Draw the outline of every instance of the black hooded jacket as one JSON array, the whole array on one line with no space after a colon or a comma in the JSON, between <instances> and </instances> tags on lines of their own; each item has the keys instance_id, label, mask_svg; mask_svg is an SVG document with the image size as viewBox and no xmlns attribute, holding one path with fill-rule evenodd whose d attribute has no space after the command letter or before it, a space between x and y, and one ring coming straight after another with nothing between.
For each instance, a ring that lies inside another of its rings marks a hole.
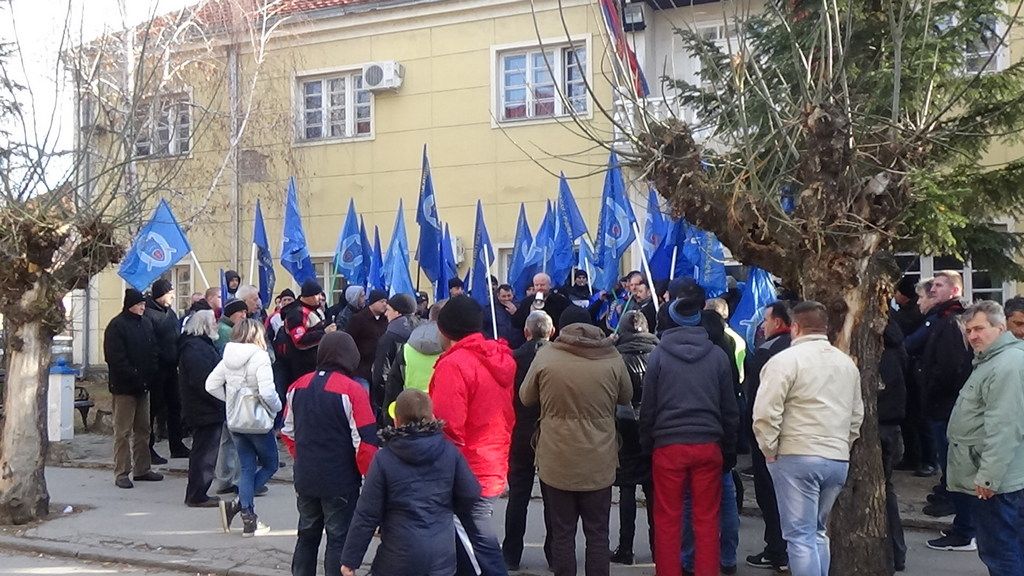
<instances>
[{"instance_id":1,"label":"black hooded jacket","mask_svg":"<svg viewBox=\"0 0 1024 576\"><path fill-rule=\"evenodd\" d=\"M179 339L178 381L181 394L183 417L187 424L193 427L199 427L223 423L226 417L225 403L209 394L205 387L206 379L220 361L221 356L210 337L185 334Z\"/></svg>"},{"instance_id":2,"label":"black hooded jacket","mask_svg":"<svg viewBox=\"0 0 1024 576\"><path fill-rule=\"evenodd\" d=\"M883 350L880 362L879 370L883 388L879 391L877 399L878 415L879 424L897 425L901 423L905 416L907 394L905 376L909 360L907 352L904 346L904 335L896 319L891 316L883 334Z\"/></svg>"},{"instance_id":3,"label":"black hooded jacket","mask_svg":"<svg viewBox=\"0 0 1024 576\"><path fill-rule=\"evenodd\" d=\"M157 340L152 321L147 317L123 310L119 315L115 316L107 326L104 336L104 354L109 373L108 387L112 394L139 395L148 391L156 375L158 363Z\"/></svg>"},{"instance_id":4,"label":"black hooded jacket","mask_svg":"<svg viewBox=\"0 0 1024 576\"><path fill-rule=\"evenodd\" d=\"M619 460L615 484L619 486L631 486L644 484L650 481L650 458L644 454L640 444L639 427L636 414L642 403L643 380L647 370L648 358L660 341L652 333L639 333L621 334L616 346L626 366L633 388L632 409L625 407L617 407L616 418L616 426L620 437Z\"/></svg>"},{"instance_id":5,"label":"black hooded jacket","mask_svg":"<svg viewBox=\"0 0 1024 576\"><path fill-rule=\"evenodd\" d=\"M180 324L176 313L173 308L163 306L150 297L146 302L145 316L151 320L156 337L158 357L162 368L175 367L178 362L178 354L177 345L180 334Z\"/></svg>"}]
</instances>

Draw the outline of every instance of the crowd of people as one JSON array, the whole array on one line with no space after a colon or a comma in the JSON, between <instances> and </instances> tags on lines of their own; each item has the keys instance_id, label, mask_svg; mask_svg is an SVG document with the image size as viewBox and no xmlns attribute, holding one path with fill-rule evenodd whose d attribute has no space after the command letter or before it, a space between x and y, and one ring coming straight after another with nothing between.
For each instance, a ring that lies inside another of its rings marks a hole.
<instances>
[{"instance_id":1,"label":"crowd of people","mask_svg":"<svg viewBox=\"0 0 1024 576\"><path fill-rule=\"evenodd\" d=\"M492 279L493 311L466 295L458 278L449 283L449 298L429 307L425 293L395 295L352 285L331 309L316 281L279 293L268 315L256 288L227 273L229 299L222 303L219 287L195 296L184 318L176 317L171 284L159 279L147 295L126 289L123 310L107 327L104 347L113 398L115 486L163 479L151 466L164 460L152 447L162 425L173 458L189 457L186 506L218 509L224 532L240 517L243 538L268 532L254 505L279 467L278 441L292 454L298 524L291 572L303 576L316 574L320 544L326 533L325 573L352 575L362 564L375 532L380 534L371 572L390 575L506 574L521 567L529 503L537 478L542 493L546 564L558 576L577 574L575 540L579 521L585 534L584 571L589 576L608 575L611 563L633 564L638 488L647 503L649 544L659 576L735 574L743 484L736 469L737 454L749 452L756 500L764 519L764 550L745 559L747 565L808 576L829 574L829 513L847 479L850 455L865 416L860 371L851 358L829 342L829 313L821 303L777 301L765 307L755 347L728 327L731 299L711 298L690 278L654 286L638 271L624 277L617 292L593 294L585 272L576 271L570 285L556 290L547 274L537 274L526 297L515 303L513 289ZM892 477L895 468L941 477L928 499L931 514L955 515L951 528L927 544L938 550L976 550L993 575L1018 575L1024 568L1024 306L1024 298L962 306L962 279L945 270L929 280L900 282L884 338L877 409L889 537L886 558L896 572L906 568L906 549ZM618 492L619 535L610 547L612 489ZM496 498L508 496L502 536L492 518Z\"/></svg>"}]
</instances>

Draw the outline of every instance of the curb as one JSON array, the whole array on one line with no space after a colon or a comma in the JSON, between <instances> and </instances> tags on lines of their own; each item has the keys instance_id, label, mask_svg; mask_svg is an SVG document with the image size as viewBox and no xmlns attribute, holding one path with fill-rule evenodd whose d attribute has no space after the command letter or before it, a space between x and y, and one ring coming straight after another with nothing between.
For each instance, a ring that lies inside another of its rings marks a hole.
<instances>
[{"instance_id":1,"label":"curb","mask_svg":"<svg viewBox=\"0 0 1024 576\"><path fill-rule=\"evenodd\" d=\"M194 574L210 574L218 576L280 576L288 571L283 569L277 570L248 566L215 560L185 559L172 559L160 554L130 550L121 550L78 545L28 537L0 535L0 549L34 553L97 562L114 563Z\"/></svg>"},{"instance_id":2,"label":"curb","mask_svg":"<svg viewBox=\"0 0 1024 576\"><path fill-rule=\"evenodd\" d=\"M75 469L104 470L112 471L114 467L112 463L86 460L78 461L67 461L55 463L46 463L47 467ZM162 465L153 465L153 470L162 474L178 477L187 477L187 469L171 468L166 468ZM267 483L276 484L293 484L292 480L277 478L271 478Z\"/></svg>"}]
</instances>

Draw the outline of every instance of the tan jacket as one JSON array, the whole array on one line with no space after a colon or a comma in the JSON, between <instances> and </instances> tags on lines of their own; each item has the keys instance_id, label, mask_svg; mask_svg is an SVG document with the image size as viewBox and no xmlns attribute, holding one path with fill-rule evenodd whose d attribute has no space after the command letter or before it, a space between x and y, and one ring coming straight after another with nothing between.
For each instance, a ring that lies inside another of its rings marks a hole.
<instances>
[{"instance_id":1,"label":"tan jacket","mask_svg":"<svg viewBox=\"0 0 1024 576\"><path fill-rule=\"evenodd\" d=\"M858 438L864 412L859 371L850 357L830 344L825 335L810 335L795 339L790 347L771 358L762 369L753 412L753 428L759 446L766 457L782 455L804 455L847 461L852 443Z\"/></svg>"},{"instance_id":2,"label":"tan jacket","mask_svg":"<svg viewBox=\"0 0 1024 576\"><path fill-rule=\"evenodd\" d=\"M540 404L536 446L536 462L540 479L552 487L567 491L593 491L613 485L618 464L618 444L615 421L616 405L629 405L632 395L632 385L626 367L611 338L606 338L599 328L585 324L571 324L562 330L556 341L540 349L526 375L519 395L525 406Z\"/></svg>"}]
</instances>

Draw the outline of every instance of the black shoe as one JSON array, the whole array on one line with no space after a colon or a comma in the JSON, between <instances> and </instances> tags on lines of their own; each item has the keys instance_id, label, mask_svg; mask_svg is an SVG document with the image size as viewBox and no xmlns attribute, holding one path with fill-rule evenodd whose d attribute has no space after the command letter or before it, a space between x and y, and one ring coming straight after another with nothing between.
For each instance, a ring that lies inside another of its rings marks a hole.
<instances>
[{"instance_id":1,"label":"black shoe","mask_svg":"<svg viewBox=\"0 0 1024 576\"><path fill-rule=\"evenodd\" d=\"M151 449L151 463L154 464L159 465L168 464L168 459L164 458L157 453Z\"/></svg>"},{"instance_id":2,"label":"black shoe","mask_svg":"<svg viewBox=\"0 0 1024 576\"><path fill-rule=\"evenodd\" d=\"M181 446L172 448L170 454L172 458L190 458L190 449L182 444Z\"/></svg>"},{"instance_id":3,"label":"black shoe","mask_svg":"<svg viewBox=\"0 0 1024 576\"><path fill-rule=\"evenodd\" d=\"M136 481L153 482L162 481L164 477L162 474L153 471L149 471L141 475L137 475L132 478Z\"/></svg>"},{"instance_id":4,"label":"black shoe","mask_svg":"<svg viewBox=\"0 0 1024 576\"><path fill-rule=\"evenodd\" d=\"M238 487L233 485L228 487L216 490L216 494L220 495L229 494L238 494Z\"/></svg>"},{"instance_id":5,"label":"black shoe","mask_svg":"<svg viewBox=\"0 0 1024 576\"><path fill-rule=\"evenodd\" d=\"M927 541L927 546L933 550L948 551L973 551L977 550L976 542L974 538L968 538L955 534L950 534L936 539Z\"/></svg>"},{"instance_id":6,"label":"black shoe","mask_svg":"<svg viewBox=\"0 0 1024 576\"><path fill-rule=\"evenodd\" d=\"M243 537L251 537L257 535L261 535L269 533L270 527L258 521L258 516L252 512L244 512L241 514L243 523Z\"/></svg>"},{"instance_id":7,"label":"black shoe","mask_svg":"<svg viewBox=\"0 0 1024 576\"><path fill-rule=\"evenodd\" d=\"M267 494L269 490L267 486L265 485L262 487L254 490L254 496L258 497L263 496Z\"/></svg>"},{"instance_id":8,"label":"black shoe","mask_svg":"<svg viewBox=\"0 0 1024 576\"><path fill-rule=\"evenodd\" d=\"M727 576L734 576L737 572L737 566L733 565L734 566L730 566L720 565L720 574Z\"/></svg>"},{"instance_id":9,"label":"black shoe","mask_svg":"<svg viewBox=\"0 0 1024 576\"><path fill-rule=\"evenodd\" d=\"M931 493L926 496L927 503L931 504L944 504L950 502L947 496L935 493Z\"/></svg>"},{"instance_id":10,"label":"black shoe","mask_svg":"<svg viewBox=\"0 0 1024 576\"><path fill-rule=\"evenodd\" d=\"M943 517L953 515L955 514L955 509L952 503L947 501L941 503L929 504L922 508L922 512L926 515L932 517Z\"/></svg>"},{"instance_id":11,"label":"black shoe","mask_svg":"<svg viewBox=\"0 0 1024 576\"><path fill-rule=\"evenodd\" d=\"M894 470L907 471L916 471L919 467L919 465L915 463L902 460L894 466Z\"/></svg>"},{"instance_id":12,"label":"black shoe","mask_svg":"<svg viewBox=\"0 0 1024 576\"><path fill-rule=\"evenodd\" d=\"M218 497L210 497L203 501L199 502L186 502L186 507L197 508L211 508L219 506L221 501Z\"/></svg>"},{"instance_id":13,"label":"black shoe","mask_svg":"<svg viewBox=\"0 0 1024 576\"><path fill-rule=\"evenodd\" d=\"M611 555L611 562L614 563L626 565L633 565L634 561L634 556L632 551L626 550L618 547Z\"/></svg>"},{"instance_id":14,"label":"black shoe","mask_svg":"<svg viewBox=\"0 0 1024 576\"><path fill-rule=\"evenodd\" d=\"M938 471L936 467L928 464L923 464L912 474L916 477L931 477L936 475Z\"/></svg>"},{"instance_id":15,"label":"black shoe","mask_svg":"<svg viewBox=\"0 0 1024 576\"><path fill-rule=\"evenodd\" d=\"M228 501L220 500L218 504L220 511L220 516L223 532L230 532L230 527L234 519L241 511L239 500Z\"/></svg>"},{"instance_id":16,"label":"black shoe","mask_svg":"<svg viewBox=\"0 0 1024 576\"><path fill-rule=\"evenodd\" d=\"M115 486L124 489L130 489L134 487L133 483L127 476L123 476L115 479Z\"/></svg>"},{"instance_id":17,"label":"black shoe","mask_svg":"<svg viewBox=\"0 0 1024 576\"><path fill-rule=\"evenodd\" d=\"M779 562L771 560L766 552L759 553L761 554L746 556L746 563L747 565L755 568L780 571L784 571L788 570L788 562Z\"/></svg>"}]
</instances>

